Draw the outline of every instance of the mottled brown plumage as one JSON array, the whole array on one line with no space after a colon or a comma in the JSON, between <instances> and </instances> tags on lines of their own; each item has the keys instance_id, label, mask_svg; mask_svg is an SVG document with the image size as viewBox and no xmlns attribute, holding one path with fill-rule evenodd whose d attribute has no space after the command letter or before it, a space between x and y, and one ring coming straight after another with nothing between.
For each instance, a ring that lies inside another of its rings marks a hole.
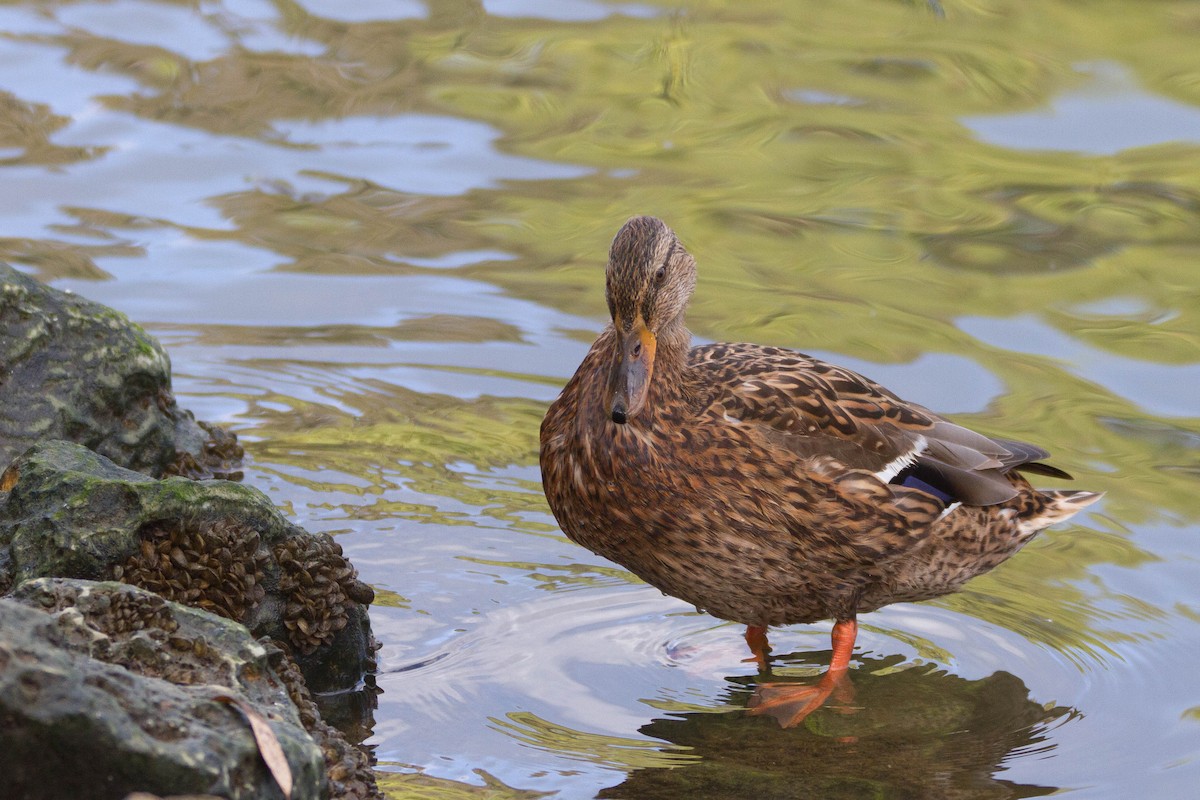
<instances>
[{"instance_id":1,"label":"mottled brown plumage","mask_svg":"<svg viewBox=\"0 0 1200 800\"><path fill-rule=\"evenodd\" d=\"M1047 456L1039 447L984 437L909 402L851 371L790 350L749 344L692 346L682 318L696 282L695 262L669 228L654 217L636 217L624 225L612 243L606 281L612 324L606 327L545 417L541 429L541 464L546 497L562 529L572 540L627 568L652 585L718 617L757 627L834 618L842 622L890 603L936 598L1007 559L1042 528L1067 518L1100 496L1091 492L1035 491L1019 471L1068 476L1036 460Z\"/></svg>"}]
</instances>

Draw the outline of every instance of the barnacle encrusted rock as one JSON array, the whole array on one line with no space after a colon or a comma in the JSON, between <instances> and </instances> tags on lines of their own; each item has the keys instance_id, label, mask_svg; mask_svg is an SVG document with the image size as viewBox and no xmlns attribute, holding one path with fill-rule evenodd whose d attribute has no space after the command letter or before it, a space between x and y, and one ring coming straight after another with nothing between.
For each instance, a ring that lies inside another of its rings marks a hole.
<instances>
[{"instance_id":1,"label":"barnacle encrusted rock","mask_svg":"<svg viewBox=\"0 0 1200 800\"><path fill-rule=\"evenodd\" d=\"M374 644L366 611L374 592L360 580L330 536L310 533L288 522L263 493L251 487L225 481L158 480L120 467L81 446L52 440L38 444L11 464L0 482L0 532L0 589L35 577L54 576L98 580L117 579L155 591L166 598L212 611L245 624L252 632L290 645L311 690L320 692L352 688L374 669Z\"/></svg>"},{"instance_id":2,"label":"barnacle encrusted rock","mask_svg":"<svg viewBox=\"0 0 1200 800\"><path fill-rule=\"evenodd\" d=\"M156 340L120 313L103 305L46 286L4 264L0 264L0 387L0 469L38 440L61 439L78 442L126 467L153 475L176 474L191 477L238 477L243 451L232 434L195 420L191 413L178 407L171 391L170 360Z\"/></svg>"},{"instance_id":3,"label":"barnacle encrusted rock","mask_svg":"<svg viewBox=\"0 0 1200 800\"><path fill-rule=\"evenodd\" d=\"M323 751L307 733L284 680L276 672L279 652L254 640L241 625L124 584L42 578L21 584L0 606L0 796L28 798L119 798L136 789L160 794L209 793L236 800L280 796L245 720L218 697L242 699L266 718L287 759L295 784L294 797L327 797L329 788Z\"/></svg>"},{"instance_id":4,"label":"barnacle encrusted rock","mask_svg":"<svg viewBox=\"0 0 1200 800\"><path fill-rule=\"evenodd\" d=\"M293 537L280 541L272 550L282 571L279 588L285 597L284 622L293 643L301 653L308 654L333 641L336 634L345 628L356 605L370 603L374 595L356 576L355 570L344 557L341 546L329 537Z\"/></svg>"},{"instance_id":5,"label":"barnacle encrusted rock","mask_svg":"<svg viewBox=\"0 0 1200 800\"><path fill-rule=\"evenodd\" d=\"M151 590L171 600L194 606L239 621L245 618L247 611L261 603L265 597L264 582L270 556L256 531L232 519L209 521L191 519L155 520L138 530L139 550L112 570L112 578Z\"/></svg>"},{"instance_id":6,"label":"barnacle encrusted rock","mask_svg":"<svg viewBox=\"0 0 1200 800\"><path fill-rule=\"evenodd\" d=\"M281 652L281 659L274 665L277 673L287 688L289 696L299 712L301 722L321 748L325 761L326 771L330 786L330 797L342 800L374 800L385 797L379 789L369 760L365 752L349 743L343 734L325 721L305 684L299 668L291 657Z\"/></svg>"}]
</instances>

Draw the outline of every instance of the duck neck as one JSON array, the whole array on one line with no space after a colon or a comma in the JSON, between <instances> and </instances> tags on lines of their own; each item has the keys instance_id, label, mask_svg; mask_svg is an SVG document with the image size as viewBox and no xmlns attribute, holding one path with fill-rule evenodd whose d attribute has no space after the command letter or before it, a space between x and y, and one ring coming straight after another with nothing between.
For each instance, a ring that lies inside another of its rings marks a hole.
<instances>
[{"instance_id":1,"label":"duck neck","mask_svg":"<svg viewBox=\"0 0 1200 800\"><path fill-rule=\"evenodd\" d=\"M691 341L691 335L684 323L682 315L659 330L657 335L656 350L652 391L661 397L677 394L685 388L684 373L686 372Z\"/></svg>"}]
</instances>

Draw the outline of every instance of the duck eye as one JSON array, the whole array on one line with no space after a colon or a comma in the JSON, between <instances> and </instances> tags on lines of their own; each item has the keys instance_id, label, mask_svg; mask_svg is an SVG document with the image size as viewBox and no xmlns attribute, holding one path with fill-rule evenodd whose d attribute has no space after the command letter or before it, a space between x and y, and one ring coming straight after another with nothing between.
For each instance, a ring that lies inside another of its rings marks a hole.
<instances>
[{"instance_id":1,"label":"duck eye","mask_svg":"<svg viewBox=\"0 0 1200 800\"><path fill-rule=\"evenodd\" d=\"M661 266L656 269L655 275L655 279L657 283L662 283L665 278L666 273L665 266Z\"/></svg>"}]
</instances>

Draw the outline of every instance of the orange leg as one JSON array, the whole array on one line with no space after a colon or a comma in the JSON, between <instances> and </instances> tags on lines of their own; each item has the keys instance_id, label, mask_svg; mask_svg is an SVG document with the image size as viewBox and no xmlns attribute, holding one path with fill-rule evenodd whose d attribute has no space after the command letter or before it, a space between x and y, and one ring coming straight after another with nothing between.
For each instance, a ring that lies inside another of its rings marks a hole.
<instances>
[{"instance_id":1,"label":"orange leg","mask_svg":"<svg viewBox=\"0 0 1200 800\"><path fill-rule=\"evenodd\" d=\"M856 618L851 618L847 620L837 620L832 630L831 637L833 651L829 671L847 671L851 659L858 629Z\"/></svg>"},{"instance_id":2,"label":"orange leg","mask_svg":"<svg viewBox=\"0 0 1200 800\"><path fill-rule=\"evenodd\" d=\"M768 667L768 657L770 653L770 647L767 634L767 627L748 625L745 632L745 639L753 657L744 660L756 662L760 670L765 671Z\"/></svg>"},{"instance_id":3,"label":"orange leg","mask_svg":"<svg viewBox=\"0 0 1200 800\"><path fill-rule=\"evenodd\" d=\"M831 636L833 651L830 666L816 686L772 683L761 684L751 698L748 711L752 714L767 714L773 717L785 728L798 725L810 714L825 703L836 690L841 697L852 693L847 674L857 632L856 619L836 620ZM747 639L751 636L748 630Z\"/></svg>"}]
</instances>

